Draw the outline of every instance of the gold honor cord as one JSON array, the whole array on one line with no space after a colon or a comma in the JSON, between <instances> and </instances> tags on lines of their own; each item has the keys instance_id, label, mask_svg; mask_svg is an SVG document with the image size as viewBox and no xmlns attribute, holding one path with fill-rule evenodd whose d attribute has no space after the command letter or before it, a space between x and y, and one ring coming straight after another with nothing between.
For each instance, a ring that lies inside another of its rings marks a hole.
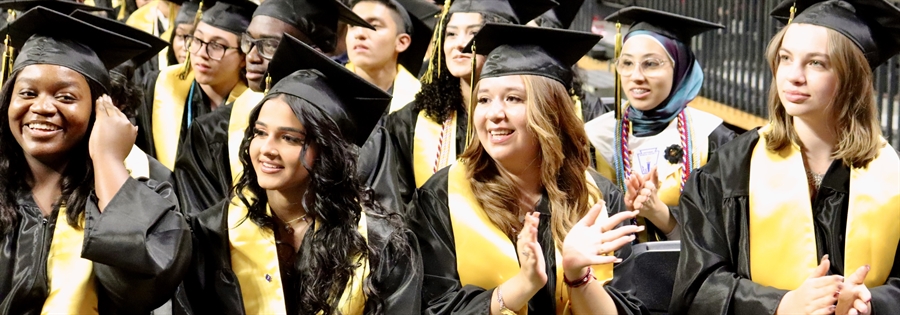
<instances>
[{"instance_id":1,"label":"gold honor cord","mask_svg":"<svg viewBox=\"0 0 900 315\"><path fill-rule=\"evenodd\" d=\"M623 44L623 40L621 32L621 23L617 21L616 26L615 46L614 51L614 86L615 90L614 94L615 100L614 99L615 109L615 117L617 121L621 120L623 116L622 107L622 98L621 91L622 87L621 80L616 65L622 49Z\"/></svg>"},{"instance_id":2,"label":"gold honor cord","mask_svg":"<svg viewBox=\"0 0 900 315\"><path fill-rule=\"evenodd\" d=\"M0 87L6 82L10 75L12 70L15 58L15 50L11 44L11 40L9 34L10 32L8 31L4 39L5 51L4 49L2 60L2 64L0 64ZM8 9L7 25L11 26L11 23L15 20L16 16L16 10Z\"/></svg>"},{"instance_id":3,"label":"gold honor cord","mask_svg":"<svg viewBox=\"0 0 900 315\"><path fill-rule=\"evenodd\" d=\"M267 73L266 76L265 80L265 84L264 95L268 95L269 92L271 87L271 82L272 80L270 74Z\"/></svg>"},{"instance_id":4,"label":"gold honor cord","mask_svg":"<svg viewBox=\"0 0 900 315\"><path fill-rule=\"evenodd\" d=\"M187 54L185 59L184 66L182 72L178 76L179 80L184 80L187 76L191 69L190 62L191 55L190 48L192 40L185 43L185 49L187 50ZM202 18L204 2L201 0L198 9L197 13L195 15L193 23L193 29L195 30L201 19Z\"/></svg>"},{"instance_id":5,"label":"gold honor cord","mask_svg":"<svg viewBox=\"0 0 900 315\"><path fill-rule=\"evenodd\" d=\"M439 16L432 38L432 44L431 59L428 65L426 72L421 79L422 83L427 84L432 83L434 75L440 76L441 71L440 67L444 34L444 29L445 21L448 17L448 13L452 0L445 0L443 9Z\"/></svg>"}]
</instances>

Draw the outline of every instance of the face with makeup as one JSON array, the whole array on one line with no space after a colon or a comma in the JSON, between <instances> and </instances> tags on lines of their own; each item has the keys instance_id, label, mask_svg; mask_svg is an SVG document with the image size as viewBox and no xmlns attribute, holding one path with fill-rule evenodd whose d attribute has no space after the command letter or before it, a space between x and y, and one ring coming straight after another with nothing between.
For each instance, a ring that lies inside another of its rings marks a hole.
<instances>
[{"instance_id":1,"label":"face with makeup","mask_svg":"<svg viewBox=\"0 0 900 315\"><path fill-rule=\"evenodd\" d=\"M308 143L305 128L287 103L280 96L268 100L263 104L254 126L253 137L250 143L249 150L252 165L256 173L259 186L264 189L287 192L295 192L302 191L308 185L310 178L310 172L306 167L312 168L317 155L315 145Z\"/></svg>"},{"instance_id":2,"label":"face with makeup","mask_svg":"<svg viewBox=\"0 0 900 315\"><path fill-rule=\"evenodd\" d=\"M481 13L467 13L459 12L451 15L447 24L443 46L444 55L449 72L455 77L459 78L468 79L472 73L472 53L462 53L463 49L483 26L483 18ZM482 67L485 61L485 56L481 55L475 55L476 61L476 73L480 73Z\"/></svg>"},{"instance_id":3,"label":"face with makeup","mask_svg":"<svg viewBox=\"0 0 900 315\"><path fill-rule=\"evenodd\" d=\"M650 110L656 108L671 94L674 78L674 65L665 50L659 42L649 36L639 35L630 38L624 43L621 54L616 63L625 95L629 102L630 106L642 111Z\"/></svg>"},{"instance_id":4,"label":"face with makeup","mask_svg":"<svg viewBox=\"0 0 900 315\"><path fill-rule=\"evenodd\" d=\"M829 46L828 34L826 28L819 26L807 24L791 24L785 33L781 46L777 54L777 65L775 79L779 98L787 114L793 116L804 116L825 117L820 115L826 112L836 93L839 81L828 54Z\"/></svg>"}]
</instances>

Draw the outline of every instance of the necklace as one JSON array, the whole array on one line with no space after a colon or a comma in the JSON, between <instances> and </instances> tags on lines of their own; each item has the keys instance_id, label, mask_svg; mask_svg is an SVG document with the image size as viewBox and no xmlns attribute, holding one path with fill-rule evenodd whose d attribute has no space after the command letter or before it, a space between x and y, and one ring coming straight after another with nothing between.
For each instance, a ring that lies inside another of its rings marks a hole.
<instances>
[{"instance_id":1,"label":"necklace","mask_svg":"<svg viewBox=\"0 0 900 315\"><path fill-rule=\"evenodd\" d=\"M817 191L819 189L824 178L824 174L819 174L815 173L810 170L807 170L806 173L810 184L813 184Z\"/></svg>"},{"instance_id":2,"label":"necklace","mask_svg":"<svg viewBox=\"0 0 900 315\"><path fill-rule=\"evenodd\" d=\"M300 221L307 222L307 219L308 213L297 218L287 221L283 222L285 230L287 233L292 235L294 232L294 228L293 230L292 223Z\"/></svg>"}]
</instances>

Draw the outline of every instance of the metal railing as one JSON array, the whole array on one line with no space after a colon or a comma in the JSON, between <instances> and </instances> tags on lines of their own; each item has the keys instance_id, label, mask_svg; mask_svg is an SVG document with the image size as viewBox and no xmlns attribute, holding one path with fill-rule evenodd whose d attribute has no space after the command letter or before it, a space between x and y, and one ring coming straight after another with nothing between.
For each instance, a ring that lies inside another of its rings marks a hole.
<instances>
[{"instance_id":1,"label":"metal railing","mask_svg":"<svg viewBox=\"0 0 900 315\"><path fill-rule=\"evenodd\" d=\"M603 5L622 6L636 5L698 18L722 24L727 28L718 31L705 33L695 38L692 47L704 70L705 82L700 95L712 100L763 118L768 117L766 106L767 95L772 76L764 56L767 43L782 26L768 15L779 1L775 0L739 0L735 1L705 0L603 0ZM900 71L900 57L896 56L875 70L875 86L877 103L885 138L896 148L900 148ZM581 21L572 25L577 29L591 11L596 16L598 3L587 0L579 17Z\"/></svg>"}]
</instances>

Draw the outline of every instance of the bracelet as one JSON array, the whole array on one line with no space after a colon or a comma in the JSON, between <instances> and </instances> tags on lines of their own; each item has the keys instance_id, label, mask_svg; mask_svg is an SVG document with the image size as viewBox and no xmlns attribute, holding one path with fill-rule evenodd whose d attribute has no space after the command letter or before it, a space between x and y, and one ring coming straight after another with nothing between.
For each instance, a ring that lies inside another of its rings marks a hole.
<instances>
[{"instance_id":1,"label":"bracelet","mask_svg":"<svg viewBox=\"0 0 900 315\"><path fill-rule=\"evenodd\" d=\"M507 308L503 300L502 293L500 286L496 286L497 296L497 300L500 307L500 311L501 315L517 315L519 314L512 310L508 308Z\"/></svg>"},{"instance_id":2,"label":"bracelet","mask_svg":"<svg viewBox=\"0 0 900 315\"><path fill-rule=\"evenodd\" d=\"M578 288L586 285L592 280L598 279L594 276L592 267L588 267L589 271L585 275L579 279L575 281L569 279L564 275L564 282L568 287L573 288Z\"/></svg>"}]
</instances>

